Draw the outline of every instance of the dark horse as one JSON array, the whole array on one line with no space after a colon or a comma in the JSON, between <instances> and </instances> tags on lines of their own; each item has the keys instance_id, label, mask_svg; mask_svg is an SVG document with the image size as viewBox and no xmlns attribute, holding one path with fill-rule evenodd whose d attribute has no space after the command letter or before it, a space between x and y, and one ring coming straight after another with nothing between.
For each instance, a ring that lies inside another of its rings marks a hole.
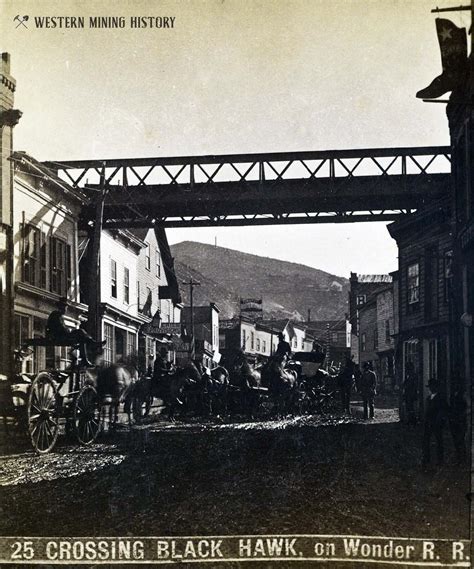
<instances>
[{"instance_id":1,"label":"dark horse","mask_svg":"<svg viewBox=\"0 0 474 569\"><path fill-rule=\"evenodd\" d=\"M242 413L251 417L254 417L262 400L266 395L268 391L262 384L262 378L260 372L252 368L247 360L243 351L239 349L226 352L223 362L229 373L229 384L228 391L229 409L232 414Z\"/></svg>"},{"instance_id":2,"label":"dark horse","mask_svg":"<svg viewBox=\"0 0 474 569\"><path fill-rule=\"evenodd\" d=\"M294 410L297 403L299 395L298 388L298 371L290 366L286 356L281 354L275 354L269 360L262 370L262 378L264 382L268 386L270 394L275 402L275 406L278 415L286 414Z\"/></svg>"}]
</instances>

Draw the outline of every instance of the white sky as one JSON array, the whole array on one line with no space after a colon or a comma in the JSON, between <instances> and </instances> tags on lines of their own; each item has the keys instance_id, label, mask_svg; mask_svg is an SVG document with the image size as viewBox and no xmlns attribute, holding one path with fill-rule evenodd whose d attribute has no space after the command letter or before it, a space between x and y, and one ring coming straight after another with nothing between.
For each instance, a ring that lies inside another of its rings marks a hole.
<instances>
[{"instance_id":1,"label":"white sky","mask_svg":"<svg viewBox=\"0 0 474 569\"><path fill-rule=\"evenodd\" d=\"M278 151L434 145L450 144L444 104L425 104L415 98L416 91L428 85L441 69L432 7L458 5L460 1L402 0L213 0L140 1L0 0L1 50L12 54L12 73L17 80L16 105L24 114L15 131L15 149L24 150L40 160L215 154ZM299 262L347 277L350 271L382 273L397 268L396 247L382 223L170 230L169 241L194 240L213 243L251 253ZM34 16L61 16L175 16L175 29L35 30L32 22ZM469 27L471 17L467 11L449 14L455 23ZM15 15L29 15L29 29L15 28Z\"/></svg>"}]
</instances>

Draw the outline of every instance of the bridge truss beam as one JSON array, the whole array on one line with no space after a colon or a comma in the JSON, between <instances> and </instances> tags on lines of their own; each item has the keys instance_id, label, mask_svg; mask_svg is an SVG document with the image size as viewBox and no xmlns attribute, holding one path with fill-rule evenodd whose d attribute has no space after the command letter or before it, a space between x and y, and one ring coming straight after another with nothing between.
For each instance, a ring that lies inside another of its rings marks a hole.
<instances>
[{"instance_id":1,"label":"bridge truss beam","mask_svg":"<svg viewBox=\"0 0 474 569\"><path fill-rule=\"evenodd\" d=\"M212 156L52 162L45 163L73 187L82 188L90 197L90 205L83 209L82 225L90 224L94 218L94 204L99 193L99 176L104 167L107 192L104 209L104 227L119 228L160 225L166 227L232 226L369 221L390 221L446 194L450 183L450 147L419 147L404 148L348 150Z\"/></svg>"}]
</instances>

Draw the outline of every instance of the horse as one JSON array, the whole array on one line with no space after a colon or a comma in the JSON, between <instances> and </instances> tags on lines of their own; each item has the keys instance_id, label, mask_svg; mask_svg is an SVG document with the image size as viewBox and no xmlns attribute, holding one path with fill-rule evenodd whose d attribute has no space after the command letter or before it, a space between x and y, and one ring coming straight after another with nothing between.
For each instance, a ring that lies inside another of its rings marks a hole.
<instances>
[{"instance_id":1,"label":"horse","mask_svg":"<svg viewBox=\"0 0 474 569\"><path fill-rule=\"evenodd\" d=\"M134 389L137 384L139 378L138 369L134 361L130 359L130 362L122 362L103 367L97 367L96 377L91 377L91 370L87 370L88 375L96 385L98 396L105 413L105 404L109 402L109 424L112 429L116 428L120 403L124 403L124 410L128 417L129 428L131 428L132 399Z\"/></svg>"},{"instance_id":2,"label":"horse","mask_svg":"<svg viewBox=\"0 0 474 569\"><path fill-rule=\"evenodd\" d=\"M262 377L260 372L250 366L242 350L236 350L225 353L224 364L229 372L229 378L230 412L235 413L238 409L253 418L263 397L267 390L262 383Z\"/></svg>"},{"instance_id":3,"label":"horse","mask_svg":"<svg viewBox=\"0 0 474 569\"><path fill-rule=\"evenodd\" d=\"M172 368L169 373L164 379L164 387L163 391L165 404L168 406L168 415L170 420L174 420L177 410L184 412L193 410L199 413L208 411L209 407L208 403L205 399L207 392L207 380L198 368L193 362L188 362L185 366L181 367Z\"/></svg>"},{"instance_id":4,"label":"horse","mask_svg":"<svg viewBox=\"0 0 474 569\"><path fill-rule=\"evenodd\" d=\"M286 414L292 410L297 401L298 395L298 370L288 365L286 355L274 354L269 360L262 370L262 379L268 386L270 394L276 401L276 407L278 415Z\"/></svg>"},{"instance_id":5,"label":"horse","mask_svg":"<svg viewBox=\"0 0 474 569\"><path fill-rule=\"evenodd\" d=\"M219 418L227 412L228 394L228 389L230 380L229 373L225 367L221 366L218 366L211 370L210 374L207 378L207 389L209 396L209 409L211 414L216 414L217 418Z\"/></svg>"}]
</instances>

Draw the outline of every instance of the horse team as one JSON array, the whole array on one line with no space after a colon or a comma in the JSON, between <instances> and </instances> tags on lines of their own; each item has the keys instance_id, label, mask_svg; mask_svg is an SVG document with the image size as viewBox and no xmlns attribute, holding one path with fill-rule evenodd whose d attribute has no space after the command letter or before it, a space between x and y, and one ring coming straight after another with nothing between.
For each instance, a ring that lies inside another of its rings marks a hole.
<instances>
[{"instance_id":1,"label":"horse team","mask_svg":"<svg viewBox=\"0 0 474 569\"><path fill-rule=\"evenodd\" d=\"M294 413L323 413L334 409L343 374L329 373L320 368L321 358L312 366L298 360L298 353L294 358L289 354L274 354L266 363L252 366L241 349L226 352L221 365L209 371L192 362L182 367L169 365L138 377L137 371L120 364L106 368L97 375L97 388L101 395L112 394L114 405L118 410L118 403L124 401L124 411L133 416L138 423L147 415L155 398L161 399L170 419L189 417L214 417L222 420L225 416L255 418L265 413L280 417Z\"/></svg>"}]
</instances>

